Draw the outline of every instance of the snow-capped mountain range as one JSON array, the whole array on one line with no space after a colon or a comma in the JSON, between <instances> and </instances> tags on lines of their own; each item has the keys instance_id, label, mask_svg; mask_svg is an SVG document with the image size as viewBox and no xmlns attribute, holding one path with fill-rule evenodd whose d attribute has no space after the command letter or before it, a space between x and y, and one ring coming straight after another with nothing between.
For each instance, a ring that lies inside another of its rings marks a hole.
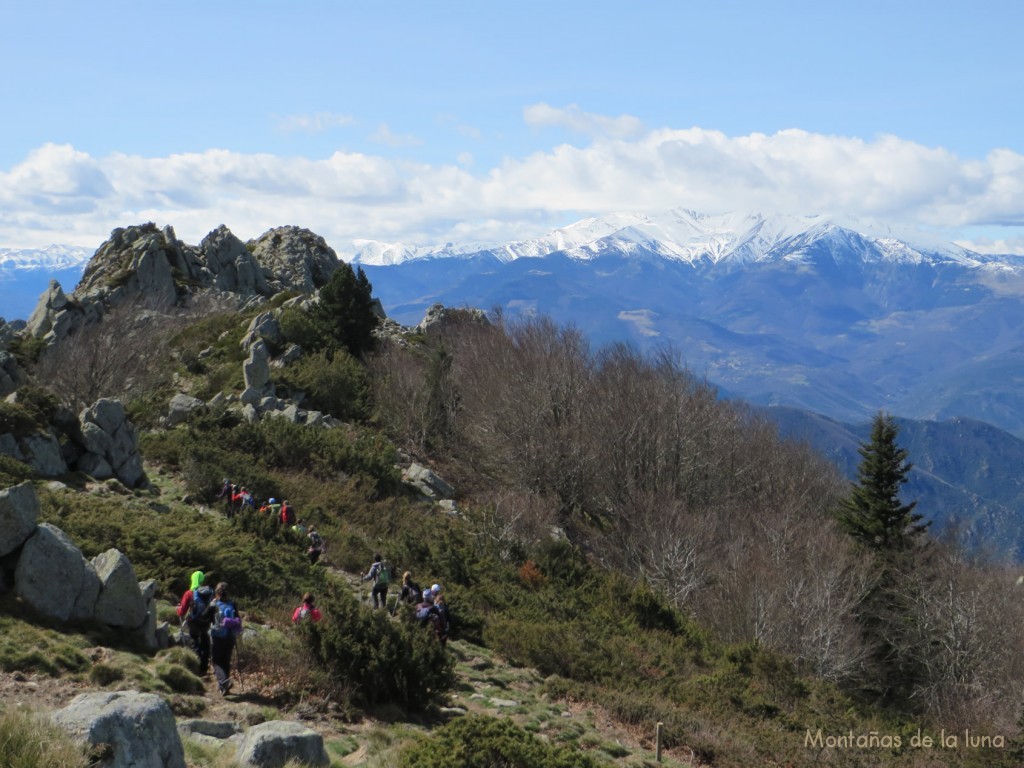
<instances>
[{"instance_id":1,"label":"snow-capped mountain range","mask_svg":"<svg viewBox=\"0 0 1024 768\"><path fill-rule=\"evenodd\" d=\"M465 258L486 255L505 263L524 258L542 258L557 251L577 260L590 260L608 252L643 252L694 265L727 263L736 264L801 258L801 246L839 233L852 233L875 245L868 255L876 259L901 262L941 259L972 265L1000 263L1006 258L981 255L923 232L813 216L803 217L738 213L711 216L684 209L676 209L660 214L618 213L596 218L587 218L533 239L501 244L447 245L422 247L366 240L355 241L351 261L367 266L393 266L415 260L437 258Z\"/></svg>"},{"instance_id":2,"label":"snow-capped mountain range","mask_svg":"<svg viewBox=\"0 0 1024 768\"><path fill-rule=\"evenodd\" d=\"M93 251L81 247L62 245L50 245L44 248L32 249L17 249L0 247L0 275L13 270L61 270L75 267L84 263L91 257Z\"/></svg>"}]
</instances>

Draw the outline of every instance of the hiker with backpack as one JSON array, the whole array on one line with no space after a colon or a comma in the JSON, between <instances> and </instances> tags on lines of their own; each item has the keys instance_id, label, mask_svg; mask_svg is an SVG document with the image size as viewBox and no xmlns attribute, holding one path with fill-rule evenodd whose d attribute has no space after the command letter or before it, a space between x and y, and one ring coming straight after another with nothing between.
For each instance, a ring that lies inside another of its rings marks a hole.
<instances>
[{"instance_id":1,"label":"hiker with backpack","mask_svg":"<svg viewBox=\"0 0 1024 768\"><path fill-rule=\"evenodd\" d=\"M448 640L450 628L450 615L446 600L443 595L438 594L434 600L434 612L431 618L435 636L438 640L442 648L445 649Z\"/></svg>"},{"instance_id":2,"label":"hiker with backpack","mask_svg":"<svg viewBox=\"0 0 1024 768\"><path fill-rule=\"evenodd\" d=\"M230 678L232 657L237 639L242 630L242 622L234 602L229 598L227 582L217 583L213 603L213 622L210 630L211 648L211 658L219 690L222 695L227 695L234 685Z\"/></svg>"},{"instance_id":3,"label":"hiker with backpack","mask_svg":"<svg viewBox=\"0 0 1024 768\"><path fill-rule=\"evenodd\" d=\"M405 571L402 577L402 587L394 606L392 610L392 616L397 612L399 604L403 603L415 606L422 600L422 593L419 587L412 579L412 575L410 571Z\"/></svg>"},{"instance_id":4,"label":"hiker with backpack","mask_svg":"<svg viewBox=\"0 0 1024 768\"><path fill-rule=\"evenodd\" d=\"M268 502L267 506L267 510L274 519L280 524L281 518L281 504L273 497L271 497Z\"/></svg>"},{"instance_id":5,"label":"hiker with backpack","mask_svg":"<svg viewBox=\"0 0 1024 768\"><path fill-rule=\"evenodd\" d=\"M215 592L205 584L205 573L196 570L191 576L191 587L183 595L176 611L187 629L193 651L197 654L199 661L199 673L204 676L208 671L211 654L211 643L209 631L212 620L212 611L211 606Z\"/></svg>"},{"instance_id":6,"label":"hiker with backpack","mask_svg":"<svg viewBox=\"0 0 1024 768\"><path fill-rule=\"evenodd\" d=\"M303 595L302 602L294 611L292 617L293 623L298 623L307 619L315 623L322 619L322 613L314 604L314 596L312 592L308 592Z\"/></svg>"},{"instance_id":7,"label":"hiker with backpack","mask_svg":"<svg viewBox=\"0 0 1024 768\"><path fill-rule=\"evenodd\" d=\"M223 502L225 514L229 517L231 516L231 510L233 486L229 478L224 478L221 490L217 497L217 500Z\"/></svg>"},{"instance_id":8,"label":"hiker with backpack","mask_svg":"<svg viewBox=\"0 0 1024 768\"><path fill-rule=\"evenodd\" d=\"M294 509L290 504L288 500L283 500L280 510L280 521L282 525L286 530L289 529L296 524L296 514Z\"/></svg>"},{"instance_id":9,"label":"hiker with backpack","mask_svg":"<svg viewBox=\"0 0 1024 768\"><path fill-rule=\"evenodd\" d=\"M368 573L361 578L365 581L370 579L375 583L371 591L373 606L376 609L380 607L387 608L387 596L388 588L391 578L391 570L389 565L382 560L382 556L377 553Z\"/></svg>"},{"instance_id":10,"label":"hiker with backpack","mask_svg":"<svg viewBox=\"0 0 1024 768\"><path fill-rule=\"evenodd\" d=\"M311 566L318 561L325 549L325 542L314 525L310 525L307 535L309 545L307 551Z\"/></svg>"}]
</instances>

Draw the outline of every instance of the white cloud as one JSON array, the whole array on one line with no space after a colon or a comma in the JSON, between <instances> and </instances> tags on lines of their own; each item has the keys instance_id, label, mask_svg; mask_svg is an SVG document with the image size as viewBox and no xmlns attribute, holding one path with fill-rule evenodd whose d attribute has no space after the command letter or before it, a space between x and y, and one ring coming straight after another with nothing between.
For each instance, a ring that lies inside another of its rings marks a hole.
<instances>
[{"instance_id":1,"label":"white cloud","mask_svg":"<svg viewBox=\"0 0 1024 768\"><path fill-rule=\"evenodd\" d=\"M1011 254L1024 256L1024 235L1023 236L994 239L990 238L964 239L957 239L955 243L978 253L987 254L1002 255Z\"/></svg>"},{"instance_id":2,"label":"white cloud","mask_svg":"<svg viewBox=\"0 0 1024 768\"><path fill-rule=\"evenodd\" d=\"M628 138L641 134L644 126L638 118L626 114L615 118L584 112L575 104L562 108L555 108L543 102L525 107L523 112L525 123L535 126L556 126L565 128L575 133L590 136L606 136L614 138Z\"/></svg>"},{"instance_id":3,"label":"white cloud","mask_svg":"<svg viewBox=\"0 0 1024 768\"><path fill-rule=\"evenodd\" d=\"M222 222L244 239L285 223L306 226L323 235L340 252L347 252L354 238L427 245L445 242L490 242L528 237L585 216L625 210L660 211L679 206L712 213L734 210L848 216L894 224L949 229L978 225L996 240L1005 225L1008 238L1018 236L1024 224L1024 155L996 149L983 159L963 159L948 151L887 135L868 139L817 134L796 130L732 137L714 130L665 128L623 137L610 130L594 140L562 145L483 168L467 155L454 164L439 165L343 151L320 159L239 153L223 149L153 158L120 154L95 158L70 146L44 145L0 177L0 245L25 247L61 243L97 247L113 228L149 220L174 226L181 238L194 243ZM412 147L413 137L397 136L382 124L377 138ZM531 120L554 119L554 113L578 113L534 106ZM1021 251L1020 239L993 245L994 250Z\"/></svg>"},{"instance_id":4,"label":"white cloud","mask_svg":"<svg viewBox=\"0 0 1024 768\"><path fill-rule=\"evenodd\" d=\"M375 142L394 147L402 147L417 146L423 143L421 139L411 134L395 134L387 124L381 123L370 138Z\"/></svg>"},{"instance_id":5,"label":"white cloud","mask_svg":"<svg viewBox=\"0 0 1024 768\"><path fill-rule=\"evenodd\" d=\"M277 129L285 133L299 132L312 134L324 132L330 129L350 126L355 123L355 119L350 115L320 112L308 115L273 116Z\"/></svg>"}]
</instances>

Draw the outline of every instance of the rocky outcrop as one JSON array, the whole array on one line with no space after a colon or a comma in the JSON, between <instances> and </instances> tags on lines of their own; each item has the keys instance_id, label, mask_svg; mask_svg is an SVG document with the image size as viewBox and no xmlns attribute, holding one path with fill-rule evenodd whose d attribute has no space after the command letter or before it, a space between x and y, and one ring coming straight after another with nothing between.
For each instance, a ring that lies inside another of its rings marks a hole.
<instances>
[{"instance_id":1,"label":"rocky outcrop","mask_svg":"<svg viewBox=\"0 0 1024 768\"><path fill-rule=\"evenodd\" d=\"M15 390L21 378L16 359L14 355L4 349L4 345L0 343L0 396L7 395ZM2 331L5 326L0 326L0 331Z\"/></svg>"},{"instance_id":2,"label":"rocky outcrop","mask_svg":"<svg viewBox=\"0 0 1024 768\"><path fill-rule=\"evenodd\" d=\"M148 648L155 649L167 646L168 632L166 623L158 624L156 610L156 581L138 582L132 565L120 551L111 548L89 562L63 531L47 523L37 524L39 504L34 488L29 482L0 491L0 577L0 582L13 585L14 593L37 614L58 621L81 621L96 622L125 630L142 638Z\"/></svg>"},{"instance_id":3,"label":"rocky outcrop","mask_svg":"<svg viewBox=\"0 0 1024 768\"><path fill-rule=\"evenodd\" d=\"M330 763L321 734L294 721L269 721L252 727L245 733L244 738L238 749L236 758L239 764L246 766L256 766L260 768L282 768L290 761L295 761L303 765L321 766Z\"/></svg>"},{"instance_id":4,"label":"rocky outcrop","mask_svg":"<svg viewBox=\"0 0 1024 768\"><path fill-rule=\"evenodd\" d=\"M183 393L178 393L173 396L168 405L167 414L162 423L167 427L172 427L187 421L190 415L194 412L202 410L206 407L206 403L199 399Z\"/></svg>"},{"instance_id":5,"label":"rocky outcrop","mask_svg":"<svg viewBox=\"0 0 1024 768\"><path fill-rule=\"evenodd\" d=\"M273 273L272 284L276 291L295 290L304 293L312 293L327 283L339 264L339 260L334 250L329 247L323 238L307 229L294 226L285 226L269 230L248 244L255 258Z\"/></svg>"},{"instance_id":6,"label":"rocky outcrop","mask_svg":"<svg viewBox=\"0 0 1024 768\"><path fill-rule=\"evenodd\" d=\"M54 723L75 737L95 747L106 744L112 751L112 759L103 765L111 768L186 768L186 762L183 747L170 706L156 694L123 691L81 694L73 699L65 708L54 713L52 719Z\"/></svg>"},{"instance_id":7,"label":"rocky outcrop","mask_svg":"<svg viewBox=\"0 0 1024 768\"><path fill-rule=\"evenodd\" d=\"M455 489L428 468L413 462L408 468L403 471L403 481L410 485L424 495L434 500L451 499L455 494Z\"/></svg>"},{"instance_id":8,"label":"rocky outcrop","mask_svg":"<svg viewBox=\"0 0 1024 768\"><path fill-rule=\"evenodd\" d=\"M71 617L85 580L86 562L81 552L61 530L47 523L39 525L24 544L15 569L15 593L40 615L59 621L68 621Z\"/></svg>"},{"instance_id":9,"label":"rocky outcrop","mask_svg":"<svg viewBox=\"0 0 1024 768\"><path fill-rule=\"evenodd\" d=\"M139 450L137 429L127 420L123 405L119 400L101 399L79 415L81 440L85 452L77 461L77 468L97 479L116 477L128 487L137 487L145 478L141 454Z\"/></svg>"},{"instance_id":10,"label":"rocky outcrop","mask_svg":"<svg viewBox=\"0 0 1024 768\"><path fill-rule=\"evenodd\" d=\"M423 319L417 327L417 331L424 334L436 333L443 330L446 326L456 323L469 323L486 326L491 324L484 311L477 309L464 309L448 308L439 303L431 306L427 311Z\"/></svg>"},{"instance_id":11,"label":"rocky outcrop","mask_svg":"<svg viewBox=\"0 0 1024 768\"><path fill-rule=\"evenodd\" d=\"M102 586L99 596L95 603L94 616L96 620L110 626L134 629L141 627L147 617L146 605L133 568L127 557L116 549L110 549L94 558L92 564Z\"/></svg>"},{"instance_id":12,"label":"rocky outcrop","mask_svg":"<svg viewBox=\"0 0 1024 768\"><path fill-rule=\"evenodd\" d=\"M264 269L242 241L225 226L221 225L206 236L200 244L200 248L205 258L207 268L213 277L213 286L222 291L239 294L248 297L256 294L268 295L272 293Z\"/></svg>"}]
</instances>

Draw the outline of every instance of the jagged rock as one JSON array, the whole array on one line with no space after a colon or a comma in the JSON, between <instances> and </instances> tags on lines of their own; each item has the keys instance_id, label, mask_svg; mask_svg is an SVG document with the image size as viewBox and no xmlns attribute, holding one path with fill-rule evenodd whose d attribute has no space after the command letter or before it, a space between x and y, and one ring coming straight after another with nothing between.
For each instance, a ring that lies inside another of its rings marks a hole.
<instances>
[{"instance_id":1,"label":"jagged rock","mask_svg":"<svg viewBox=\"0 0 1024 768\"><path fill-rule=\"evenodd\" d=\"M478 309L462 309L446 308L443 304L437 303L428 308L423 319L417 327L417 331L424 334L440 331L447 325L454 322L468 322L483 325L490 325L485 312Z\"/></svg>"},{"instance_id":2,"label":"jagged rock","mask_svg":"<svg viewBox=\"0 0 1024 768\"><path fill-rule=\"evenodd\" d=\"M24 461L30 465L34 471L43 477L56 477L67 473L67 466L62 454L60 443L52 432L47 432L27 436L18 441L20 452Z\"/></svg>"},{"instance_id":3,"label":"jagged rock","mask_svg":"<svg viewBox=\"0 0 1024 768\"><path fill-rule=\"evenodd\" d=\"M71 616L85 579L86 562L80 551L61 530L47 523L41 523L26 541L22 549L15 572L15 593L40 614L61 621L67 621Z\"/></svg>"},{"instance_id":4,"label":"jagged rock","mask_svg":"<svg viewBox=\"0 0 1024 768\"><path fill-rule=\"evenodd\" d=\"M18 485L0 491L0 557L7 555L19 548L32 534L36 530L40 506L37 495L31 483L26 481Z\"/></svg>"},{"instance_id":5,"label":"jagged rock","mask_svg":"<svg viewBox=\"0 0 1024 768\"><path fill-rule=\"evenodd\" d=\"M403 480L414 487L426 496L436 500L454 497L455 489L429 469L413 462L403 473Z\"/></svg>"},{"instance_id":6,"label":"jagged rock","mask_svg":"<svg viewBox=\"0 0 1024 768\"><path fill-rule=\"evenodd\" d=\"M258 315L253 319L241 343L242 349L248 351L252 344L261 340L273 348L279 348L283 345L285 340L279 321L272 312L266 312Z\"/></svg>"},{"instance_id":7,"label":"jagged rock","mask_svg":"<svg viewBox=\"0 0 1024 768\"><path fill-rule=\"evenodd\" d=\"M83 425L91 423L96 425L109 435L113 435L125 420L125 413L122 403L117 400L104 398L99 400L92 406L82 411L79 418Z\"/></svg>"},{"instance_id":8,"label":"jagged rock","mask_svg":"<svg viewBox=\"0 0 1024 768\"><path fill-rule=\"evenodd\" d=\"M145 478L141 456L138 445L138 433L127 419L123 406L118 400L102 399L80 413L80 433L88 452L77 461L77 468L98 479L115 476L129 488L137 487Z\"/></svg>"},{"instance_id":9,"label":"jagged rock","mask_svg":"<svg viewBox=\"0 0 1024 768\"><path fill-rule=\"evenodd\" d=\"M283 768L291 759L305 765L327 765L330 761L324 746L322 735L313 730L294 721L269 721L252 727L246 732L244 738L237 751L236 759L240 764L262 768Z\"/></svg>"},{"instance_id":10,"label":"jagged rock","mask_svg":"<svg viewBox=\"0 0 1024 768\"><path fill-rule=\"evenodd\" d=\"M102 586L100 593L95 605L94 617L98 621L111 626L133 629L141 627L147 618L146 606L133 567L125 555L116 549L109 549L92 560Z\"/></svg>"},{"instance_id":11,"label":"jagged rock","mask_svg":"<svg viewBox=\"0 0 1024 768\"><path fill-rule=\"evenodd\" d=\"M36 307L27 322L26 330L33 338L41 338L50 333L53 327L53 319L55 314L65 309L68 303L67 297L57 280L51 279L47 290L41 295Z\"/></svg>"},{"instance_id":12,"label":"jagged rock","mask_svg":"<svg viewBox=\"0 0 1024 768\"><path fill-rule=\"evenodd\" d=\"M110 768L186 768L184 751L170 706L157 694L124 691L81 694L73 699L67 707L54 713L52 719L58 726L91 745L110 745L113 749L113 760L103 763Z\"/></svg>"},{"instance_id":13,"label":"jagged rock","mask_svg":"<svg viewBox=\"0 0 1024 768\"><path fill-rule=\"evenodd\" d=\"M336 253L327 244L324 238L306 229L294 226L285 226L269 230L258 238L248 243L254 256L273 273L277 290L296 290L306 293L312 293L327 283L340 263Z\"/></svg>"},{"instance_id":14,"label":"jagged rock","mask_svg":"<svg viewBox=\"0 0 1024 768\"><path fill-rule=\"evenodd\" d=\"M294 424L300 424L305 422L305 418L306 412L302 410L295 404L289 404L279 410L269 410L264 413L268 417L282 419Z\"/></svg>"},{"instance_id":15,"label":"jagged rock","mask_svg":"<svg viewBox=\"0 0 1024 768\"><path fill-rule=\"evenodd\" d=\"M277 367L283 367L296 361L302 357L302 348L297 344L290 344L281 355L272 361L272 366Z\"/></svg>"},{"instance_id":16,"label":"jagged rock","mask_svg":"<svg viewBox=\"0 0 1024 768\"><path fill-rule=\"evenodd\" d=\"M266 345L263 341L258 341L250 347L249 358L243 366L244 381L246 389L258 392L265 393L270 383L269 353Z\"/></svg>"},{"instance_id":17,"label":"jagged rock","mask_svg":"<svg viewBox=\"0 0 1024 768\"><path fill-rule=\"evenodd\" d=\"M183 393L177 393L172 398L168 406L168 411L165 423L169 428L185 422L191 413L205 407L205 403L201 400Z\"/></svg>"},{"instance_id":18,"label":"jagged rock","mask_svg":"<svg viewBox=\"0 0 1024 768\"><path fill-rule=\"evenodd\" d=\"M262 267L246 247L244 243L225 226L221 225L206 236L200 244L208 268L214 276L214 284L219 290L250 296L257 294L268 295L272 292L268 284Z\"/></svg>"},{"instance_id":19,"label":"jagged rock","mask_svg":"<svg viewBox=\"0 0 1024 768\"><path fill-rule=\"evenodd\" d=\"M258 402L257 409L260 414L264 414L281 410L285 407L285 403L275 397L264 397Z\"/></svg>"}]
</instances>

